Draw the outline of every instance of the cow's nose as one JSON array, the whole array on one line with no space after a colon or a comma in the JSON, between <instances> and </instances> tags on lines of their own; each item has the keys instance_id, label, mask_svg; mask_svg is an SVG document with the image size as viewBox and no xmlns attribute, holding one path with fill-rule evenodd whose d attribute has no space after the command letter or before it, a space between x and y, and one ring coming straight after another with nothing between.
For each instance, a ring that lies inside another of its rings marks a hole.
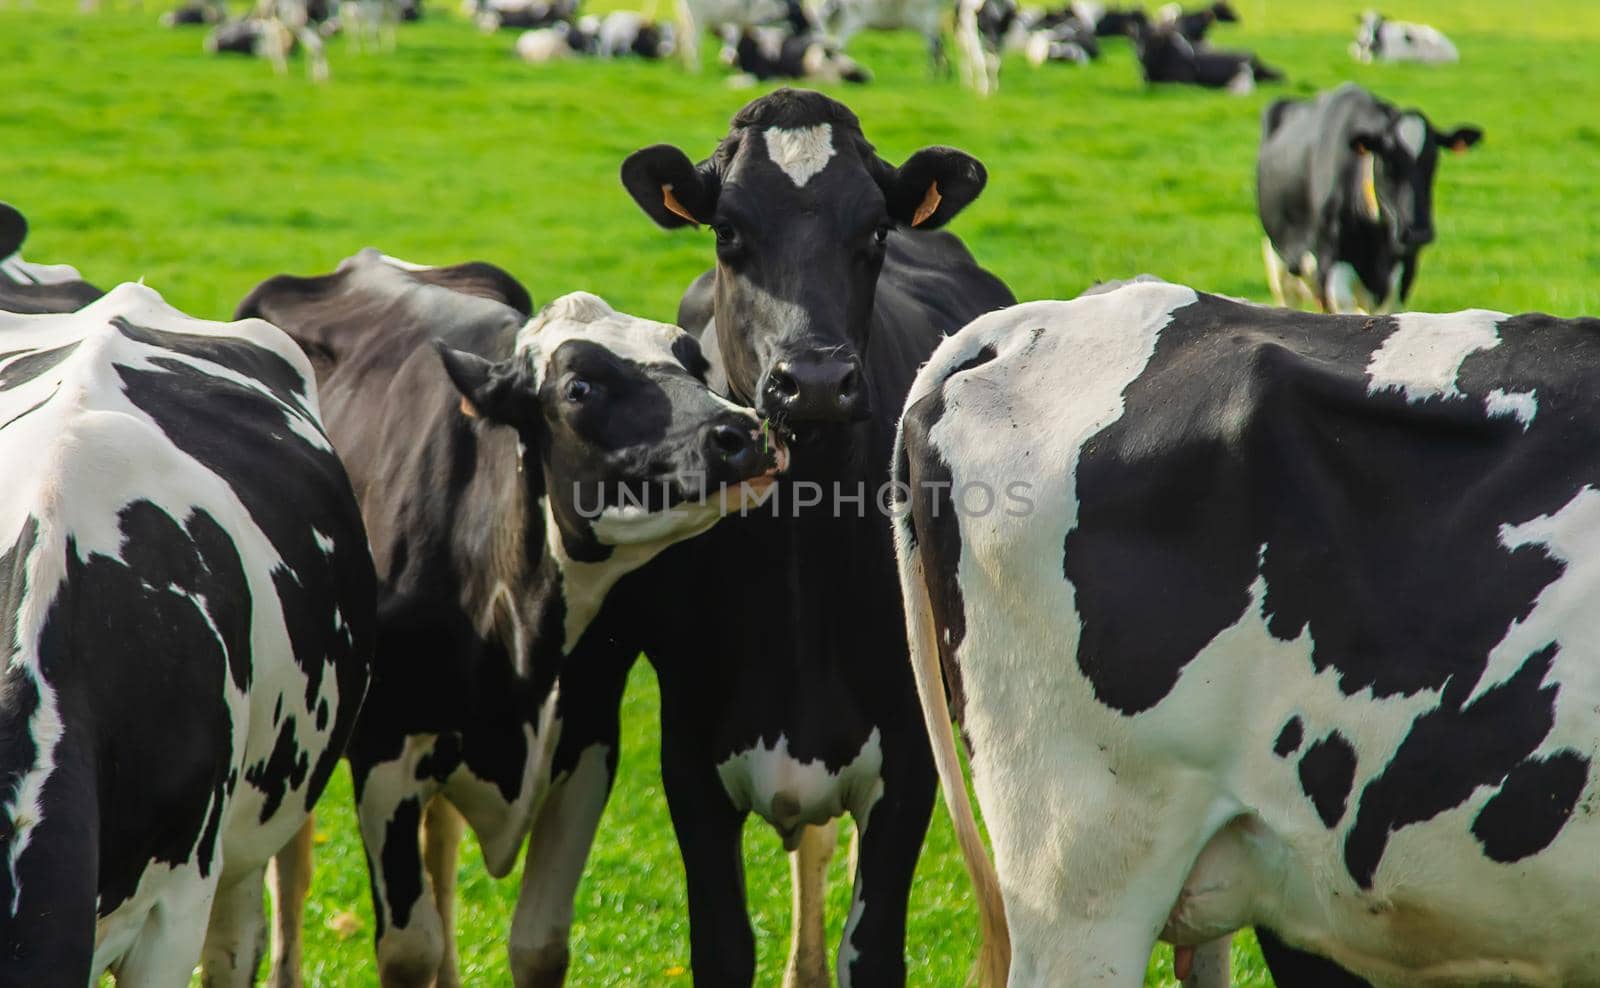
<instances>
[{"instance_id":1,"label":"cow's nose","mask_svg":"<svg viewBox=\"0 0 1600 988\"><path fill-rule=\"evenodd\" d=\"M707 426L704 436L704 446L707 457L711 462L723 464L738 478L753 477L763 471L765 458L758 447L757 432L750 423L731 423L724 421Z\"/></svg>"},{"instance_id":2,"label":"cow's nose","mask_svg":"<svg viewBox=\"0 0 1600 988\"><path fill-rule=\"evenodd\" d=\"M761 388L761 411L790 423L841 423L863 420L870 410L859 359L809 355L780 360L771 367Z\"/></svg>"},{"instance_id":3,"label":"cow's nose","mask_svg":"<svg viewBox=\"0 0 1600 988\"><path fill-rule=\"evenodd\" d=\"M1412 228L1407 230L1404 236L1404 244L1411 247L1420 247L1431 243L1435 238L1435 233L1432 227L1424 227L1422 228Z\"/></svg>"}]
</instances>

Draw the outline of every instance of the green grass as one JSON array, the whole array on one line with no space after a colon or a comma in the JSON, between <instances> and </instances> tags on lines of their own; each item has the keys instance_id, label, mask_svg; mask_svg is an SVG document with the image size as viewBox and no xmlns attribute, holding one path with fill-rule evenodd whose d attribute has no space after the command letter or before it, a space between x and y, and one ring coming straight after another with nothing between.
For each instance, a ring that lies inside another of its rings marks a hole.
<instances>
[{"instance_id":1,"label":"green grass","mask_svg":"<svg viewBox=\"0 0 1600 988\"><path fill-rule=\"evenodd\" d=\"M511 36L483 37L436 0L430 21L404 28L396 54L355 56L341 40L330 45L334 82L316 88L297 66L277 79L264 63L204 56L199 32L157 29L154 9L79 15L68 0L43 0L34 10L1 0L0 196L22 208L35 226L26 254L39 261L73 261L102 286L141 277L192 314L223 318L254 283L278 271L323 272L365 244L429 264L488 258L520 275L539 300L584 287L635 313L670 320L680 289L710 259L709 233L661 233L635 209L615 178L621 157L642 145L671 140L700 158L724 132L728 117L754 93L727 90L715 68L693 77L674 65L580 64L527 68L509 56ZM897 161L925 143L951 143L981 156L992 174L988 191L953 227L1022 299L1073 295L1094 280L1147 271L1221 292L1265 299L1252 187L1259 111L1270 99L1357 80L1398 101L1422 106L1440 127L1475 122L1488 134L1479 150L1442 162L1437 190L1439 242L1426 253L1412 305L1425 310L1476 306L1573 314L1600 310L1600 193L1597 189L1600 5L1544 0L1519 4L1509 19L1502 0L1409 0L1405 15L1441 25L1461 47L1459 68L1358 67L1344 53L1361 0L1322 4L1238 0L1245 25L1219 33L1221 43L1252 47L1293 80L1244 99L1186 90L1146 91L1124 45L1111 44L1103 63L1085 69L1007 64L1000 95L985 102L926 71L916 37L865 36L852 48L879 81L844 93L884 155ZM688 984L683 878L659 786L655 684L641 667L628 693L622 771L577 903L573 985ZM306 923L308 981L333 987L374 985L365 867L353 825L347 779L342 773L321 808L317 879ZM942 809L937 811L915 889L907 949L913 985L960 985L975 943L970 895ZM469 984L508 984L503 945L518 882L490 882L470 847L461 867L461 958ZM788 872L776 838L755 825L747 830L748 880L764 985L777 983L787 946ZM845 912L848 884L836 862L829 917L835 938ZM1240 984L1265 984L1253 946L1236 948ZM330 922L345 912L359 917L359 932L342 939ZM1161 950L1149 983L1170 983L1170 953Z\"/></svg>"}]
</instances>

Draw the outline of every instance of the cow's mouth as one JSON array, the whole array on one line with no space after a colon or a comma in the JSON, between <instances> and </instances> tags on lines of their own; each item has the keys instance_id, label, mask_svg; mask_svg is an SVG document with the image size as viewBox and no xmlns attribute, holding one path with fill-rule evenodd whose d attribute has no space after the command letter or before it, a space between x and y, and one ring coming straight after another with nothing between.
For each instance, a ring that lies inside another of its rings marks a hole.
<instances>
[{"instance_id":1,"label":"cow's mouth","mask_svg":"<svg viewBox=\"0 0 1600 988\"><path fill-rule=\"evenodd\" d=\"M779 476L789 469L791 455L784 436L778 428L771 427L769 422L763 426L762 437L771 458L771 466L761 474L748 478L743 482L743 486L758 494L762 494L774 484Z\"/></svg>"}]
</instances>

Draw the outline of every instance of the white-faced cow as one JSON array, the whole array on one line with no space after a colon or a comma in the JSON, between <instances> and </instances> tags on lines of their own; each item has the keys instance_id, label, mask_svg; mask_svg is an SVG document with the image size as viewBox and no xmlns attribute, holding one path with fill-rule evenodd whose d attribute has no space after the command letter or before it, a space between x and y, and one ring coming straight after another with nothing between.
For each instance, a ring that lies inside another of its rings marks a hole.
<instances>
[{"instance_id":1,"label":"white-faced cow","mask_svg":"<svg viewBox=\"0 0 1600 988\"><path fill-rule=\"evenodd\" d=\"M1593 984L1599 938L1600 794L1592 761L1600 747L1600 646L1591 617L1600 582L1600 420L1594 409L1600 321L1471 311L1447 315L1327 316L1254 306L1158 282L1063 302L1034 302L977 320L944 343L920 373L905 407L896 472L911 494L896 534L917 676L951 810L996 949L1010 926L1010 985L1139 985L1154 941L1190 944L1254 923L1381 986ZM969 742L975 789L995 848L990 868L961 781L945 687ZM1032 501L1027 511L978 513L970 487L1017 483ZM1004 977L1004 949L991 950L990 985Z\"/></svg>"},{"instance_id":2,"label":"white-faced cow","mask_svg":"<svg viewBox=\"0 0 1600 988\"><path fill-rule=\"evenodd\" d=\"M707 391L699 345L680 329L627 316L586 292L563 296L527 321L528 295L509 275L487 264L422 269L367 250L323 278L271 278L246 298L239 311L268 315L304 345L317 363L331 437L347 463L366 519L380 582L374 686L350 749L358 815L372 878L380 979L388 987L457 983L453 938L453 883L462 816L478 837L491 875L508 873L553 775L575 769L552 761L555 740L575 718L592 732L557 681L566 657L584 648L579 679L590 662L585 634L613 583L672 543L703 531L770 483L785 450L764 442L756 415ZM509 947L516 985L537 984L535 951L514 933ZM418 828L425 818L436 881L425 874ZM602 634L593 665L609 671L616 663ZM528 884L561 878L530 859Z\"/></svg>"},{"instance_id":3,"label":"white-faced cow","mask_svg":"<svg viewBox=\"0 0 1600 988\"><path fill-rule=\"evenodd\" d=\"M21 257L21 248L27 236L28 224L19 210L0 201L0 311L29 314L73 312L104 294L95 286L83 280L77 269L67 264L43 264L26 261Z\"/></svg>"},{"instance_id":4,"label":"white-faced cow","mask_svg":"<svg viewBox=\"0 0 1600 988\"><path fill-rule=\"evenodd\" d=\"M1269 285L1277 304L1304 297L1333 312L1385 312L1404 303L1414 282L1420 249L1434 240L1432 186L1440 148L1463 151L1480 141L1483 132L1468 125L1446 133L1438 132L1419 109L1401 110L1352 83L1308 100L1279 100L1265 109L1257 169L1258 212L1267 236L1262 245Z\"/></svg>"},{"instance_id":5,"label":"white-faced cow","mask_svg":"<svg viewBox=\"0 0 1600 988\"><path fill-rule=\"evenodd\" d=\"M888 523L875 505L885 481L895 412L916 368L944 333L980 313L1008 304L1013 296L942 227L981 192L987 176L978 160L948 147L924 148L896 167L877 155L848 108L818 93L781 89L742 108L716 151L698 165L669 144L640 150L622 164L623 183L643 210L662 227L707 226L715 233L716 266L691 286L680 305L679 323L702 333L713 387L760 410L793 435L791 476L767 507L664 554L649 570L623 580L613 598L644 618L619 631L614 710L627 662L642 647L654 664L661 682L663 779L687 874L692 966L697 986L752 984L756 948L745 906L739 835L752 811L774 826L789 847L832 852L813 827L850 812L860 835L853 904L837 956L841 985L902 985L907 898L933 800L933 769L906 657ZM557 844L584 853L604 803L615 755L615 731L583 738L568 724L561 746L592 753L586 767L564 785L533 832L530 855ZM792 976L807 984L828 983L815 861L801 869L807 911ZM562 900L552 896L544 908L553 953L564 958L575 873Z\"/></svg>"},{"instance_id":6,"label":"white-faced cow","mask_svg":"<svg viewBox=\"0 0 1600 988\"><path fill-rule=\"evenodd\" d=\"M1352 57L1361 62L1411 62L1425 64L1444 64L1458 62L1459 54L1455 45L1438 29L1428 25L1391 20L1374 11L1367 11L1360 17L1355 40L1350 49Z\"/></svg>"},{"instance_id":7,"label":"white-faced cow","mask_svg":"<svg viewBox=\"0 0 1600 988\"><path fill-rule=\"evenodd\" d=\"M1251 53L1219 50L1189 40L1172 26L1147 28L1135 24L1131 34L1145 80L1152 84L1186 84L1225 90L1234 95L1244 95L1253 91L1258 83L1280 81L1284 78L1281 72L1267 65Z\"/></svg>"},{"instance_id":8,"label":"white-faced cow","mask_svg":"<svg viewBox=\"0 0 1600 988\"><path fill-rule=\"evenodd\" d=\"M128 284L72 314L0 317L0 678L0 985L83 987L110 971L125 985L184 985L203 955L209 984L249 986L262 950L261 871L301 826L344 750L369 680L376 584L356 500L321 423L310 364L284 334L259 320L225 324L190 319L143 286Z\"/></svg>"}]
</instances>

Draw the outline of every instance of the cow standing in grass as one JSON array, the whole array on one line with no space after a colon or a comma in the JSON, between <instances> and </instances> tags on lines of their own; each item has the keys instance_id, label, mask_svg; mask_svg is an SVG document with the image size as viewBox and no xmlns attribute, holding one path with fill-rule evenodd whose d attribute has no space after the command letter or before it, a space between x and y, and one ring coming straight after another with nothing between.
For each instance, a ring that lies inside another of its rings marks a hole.
<instances>
[{"instance_id":1,"label":"cow standing in grass","mask_svg":"<svg viewBox=\"0 0 1600 988\"><path fill-rule=\"evenodd\" d=\"M1277 305L1308 298L1329 312L1385 312L1405 304L1415 279L1420 251L1434 239L1432 187L1441 149L1463 152L1480 141L1483 131L1471 125L1439 132L1419 110L1398 108L1353 84L1347 84L1310 100L1278 100L1265 109L1257 167L1258 213L1267 235L1262 244L1269 286Z\"/></svg>"},{"instance_id":2,"label":"cow standing in grass","mask_svg":"<svg viewBox=\"0 0 1600 988\"><path fill-rule=\"evenodd\" d=\"M1070 302L1034 302L977 320L945 342L919 374L904 411L895 473L911 494L896 535L917 678L957 834L977 886L990 946L983 985L1139 987L1156 938L1187 946L1251 923L1380 985L1592 985L1600 940L1596 753L1600 748L1600 657L1590 604L1600 586L1600 422L1595 413L1600 321L1482 312L1373 318L1314 315L1250 305L1167 284L1137 284ZM1029 486L1035 510L1013 517L962 510L959 491L998 477ZM971 813L951 728L952 710L969 741L974 787L995 849L991 868ZM1291 973L1272 963L1280 986L1360 984L1328 962Z\"/></svg>"},{"instance_id":3,"label":"cow standing in grass","mask_svg":"<svg viewBox=\"0 0 1600 988\"><path fill-rule=\"evenodd\" d=\"M553 776L573 769L560 761L556 739L617 714L580 705L588 675L617 667L609 634L596 620L612 584L674 542L698 534L768 484L787 454L751 412L707 391L699 345L680 329L630 317L585 292L564 296L527 321L528 293L503 271L480 263L438 269L409 265L368 250L326 277L273 277L250 294L239 311L272 317L304 346L318 366L331 437L349 467L368 527L380 583L374 683L349 752L358 817L372 880L380 983L387 988L456 984L453 886L463 818L477 836L491 876L509 872ZM538 946L514 929L509 945L515 985L540 985ZM530 857L526 881L563 881L561 873ZM569 661L577 683L570 691L565 676Z\"/></svg>"},{"instance_id":4,"label":"cow standing in grass","mask_svg":"<svg viewBox=\"0 0 1600 988\"><path fill-rule=\"evenodd\" d=\"M820 94L783 89L748 104L711 157L696 165L679 149L664 144L637 152L623 164L623 182L643 210L662 227L707 226L716 238L716 267L691 285L680 306L679 323L702 334L713 388L756 406L792 436L792 484L779 483L773 504L665 553L650 568L622 581L609 604L635 618L616 630L619 665L608 674L611 711L619 706L627 669L641 647L655 666L661 686L663 780L687 875L692 967L697 986L750 986L755 975L755 944L745 905L740 831L752 811L773 825L795 857L801 911L787 984L829 984L821 911L822 886L836 816L850 812L860 833L853 903L838 952L838 979L845 986L894 986L905 982L904 933L911 882L933 802L933 771L905 657L887 522L874 503L886 478L895 403L942 333L1013 298L942 226L981 193L987 174L973 157L946 147L924 148L897 167L877 156L848 108ZM557 758L574 767L556 786L532 833L528 860L550 865L518 901L518 926L541 937L554 985L565 971L574 892L610 786L618 742L615 716L585 734L566 724ZM835 483L855 503L799 507L808 490L833 493Z\"/></svg>"},{"instance_id":5,"label":"cow standing in grass","mask_svg":"<svg viewBox=\"0 0 1600 988\"><path fill-rule=\"evenodd\" d=\"M367 542L348 479L322 428L310 365L284 334L260 321L214 324L179 314L148 288L129 284L69 315L0 315L0 561L0 976L0 985L33 988L97 984L107 970L127 986L182 986L203 957L209 985L249 986L262 949L261 874L268 861L302 826L350 738L371 669L375 589Z\"/></svg>"}]
</instances>

